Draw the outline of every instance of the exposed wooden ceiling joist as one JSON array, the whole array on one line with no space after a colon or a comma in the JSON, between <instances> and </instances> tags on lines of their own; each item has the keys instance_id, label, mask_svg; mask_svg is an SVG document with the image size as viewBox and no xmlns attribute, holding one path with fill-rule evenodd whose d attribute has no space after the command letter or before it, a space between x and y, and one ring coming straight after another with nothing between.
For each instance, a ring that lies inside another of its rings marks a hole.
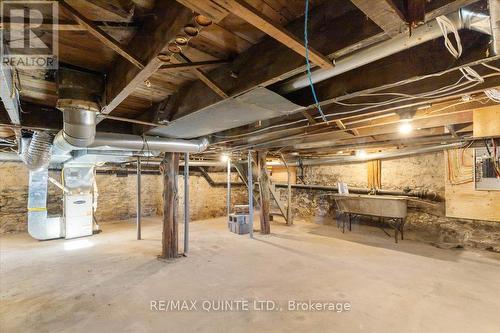
<instances>
[{"instance_id":1,"label":"exposed wooden ceiling joist","mask_svg":"<svg viewBox=\"0 0 500 333\"><path fill-rule=\"evenodd\" d=\"M407 24L404 19L404 15L400 11L392 2L392 0L351 0L355 5L383 30L384 30L386 34L392 37L405 30Z\"/></svg>"},{"instance_id":2,"label":"exposed wooden ceiling joist","mask_svg":"<svg viewBox=\"0 0 500 333\"><path fill-rule=\"evenodd\" d=\"M243 0L213 0L221 6L225 8L230 12L236 15L278 41L304 57L306 56L306 51L303 40L297 37L289 31L265 16ZM309 48L309 56L312 62L321 67L326 68L331 68L334 66L331 60L313 48Z\"/></svg>"},{"instance_id":3,"label":"exposed wooden ceiling joist","mask_svg":"<svg viewBox=\"0 0 500 333\"><path fill-rule=\"evenodd\" d=\"M438 5L433 9L428 11L425 15L425 21L428 22L434 19L439 16L444 15L455 12L462 8L478 2L481 0L436 0L431 3L427 6L434 5Z\"/></svg>"},{"instance_id":4,"label":"exposed wooden ceiling joist","mask_svg":"<svg viewBox=\"0 0 500 333\"><path fill-rule=\"evenodd\" d=\"M15 86L15 76L14 76L10 66L0 63L0 98L6 110L12 124L19 125L20 123L20 109L18 100L19 94ZM2 49L6 49L5 45Z\"/></svg>"},{"instance_id":5,"label":"exposed wooden ceiling joist","mask_svg":"<svg viewBox=\"0 0 500 333\"><path fill-rule=\"evenodd\" d=\"M133 52L129 51L126 46L121 44L91 21L81 14L76 10L64 1L60 1L59 4L64 11L69 14L82 26L91 34L98 39L105 45L113 50L129 61L134 65L140 69L143 69L144 67L141 60L134 55Z\"/></svg>"},{"instance_id":6,"label":"exposed wooden ceiling joist","mask_svg":"<svg viewBox=\"0 0 500 333\"><path fill-rule=\"evenodd\" d=\"M222 98L228 98L229 96L212 80L200 69L195 67L193 70L197 77L204 83L213 91L217 94ZM193 63L192 62L187 56L186 56L181 53L176 55L175 55L177 59L188 65Z\"/></svg>"},{"instance_id":7,"label":"exposed wooden ceiling joist","mask_svg":"<svg viewBox=\"0 0 500 333\"><path fill-rule=\"evenodd\" d=\"M406 16L408 21L412 26L416 26L421 23L425 22L425 16L426 12L425 9L427 0L405 0L406 10Z\"/></svg>"},{"instance_id":8,"label":"exposed wooden ceiling joist","mask_svg":"<svg viewBox=\"0 0 500 333\"><path fill-rule=\"evenodd\" d=\"M321 133L310 135L299 135L295 138L293 137L251 144L250 148L269 149L287 147L298 144L311 143L320 141L346 139L353 137L346 132L355 128L359 133L358 137L370 137L376 135L380 135L394 133L398 132L400 124L396 121L390 121L386 123L378 122L367 125L356 125L344 130L330 130L326 133ZM472 110L452 112L448 114L440 114L427 117L417 118L413 119L412 123L415 128L422 129L438 127L443 127L448 124L463 124L472 122Z\"/></svg>"},{"instance_id":9,"label":"exposed wooden ceiling joist","mask_svg":"<svg viewBox=\"0 0 500 333\"><path fill-rule=\"evenodd\" d=\"M338 105L334 105L337 98L347 95L344 87L349 87L350 93L363 92L368 93L371 88L388 86L414 78L420 81L417 89L410 85L397 90L393 89L391 91L406 92L415 94L419 92L433 91L436 87L435 80L421 80L422 76L455 70L462 66L473 64L477 61L483 59L489 47L490 37L473 32L463 32L462 37L462 42L466 47L460 59L455 59L446 49L440 40L431 41L364 66L360 68L315 84L316 91L318 98L323 104L324 112L329 112L327 104L332 104L336 112L346 111L353 108L346 108L340 109ZM314 104L309 88L305 88L286 96L295 103L306 106ZM445 86L455 82L455 76L448 77L444 76L440 86ZM371 102L384 101L388 96L372 96L367 98ZM357 98L353 103L361 103L365 100ZM429 87L425 86L429 81Z\"/></svg>"},{"instance_id":10,"label":"exposed wooden ceiling joist","mask_svg":"<svg viewBox=\"0 0 500 333\"><path fill-rule=\"evenodd\" d=\"M128 61L122 58L117 59L109 74L106 89L106 106L102 113L107 114L111 112L137 88L164 64L164 60L157 58L162 53L166 56L172 53L168 49L168 45L185 26L192 21L193 13L187 8L172 0L158 1L151 19L145 22L143 26L137 33L129 44L129 50L137 56L145 66L143 69L139 69Z\"/></svg>"},{"instance_id":11,"label":"exposed wooden ceiling joist","mask_svg":"<svg viewBox=\"0 0 500 333\"><path fill-rule=\"evenodd\" d=\"M301 72L305 69L304 58L292 50L273 39L265 39L237 56L231 65L218 68L208 73L213 81L230 96L260 86L267 86L284 78ZM328 1L311 11L310 30L310 44L323 54L330 54L354 44L365 45L360 41L381 33L380 28L370 21L350 3ZM168 114L175 114L173 118L179 118L202 108L220 101L220 97L211 91L201 82L197 81L184 86L176 93L178 102L172 105L175 109L169 111ZM303 19L299 18L286 26L287 31L296 34L303 32ZM337 32L343 30L343 35ZM324 22L330 22L326 26Z\"/></svg>"},{"instance_id":12,"label":"exposed wooden ceiling joist","mask_svg":"<svg viewBox=\"0 0 500 333\"><path fill-rule=\"evenodd\" d=\"M85 1L77 0L66 0L69 4L77 10L90 14L89 19L92 20L105 17L105 20L120 22L130 22L133 20L135 3L130 0L89 0Z\"/></svg>"},{"instance_id":13,"label":"exposed wooden ceiling joist","mask_svg":"<svg viewBox=\"0 0 500 333\"><path fill-rule=\"evenodd\" d=\"M186 7L191 9L195 12L199 13L210 18L215 23L222 21L229 13L226 9L222 7L218 4L210 0L198 1L200 0L176 0L178 2Z\"/></svg>"},{"instance_id":14,"label":"exposed wooden ceiling joist","mask_svg":"<svg viewBox=\"0 0 500 333\"><path fill-rule=\"evenodd\" d=\"M230 61L226 60L213 60L211 61L189 62L190 63L169 64L163 65L159 68L159 72L163 70L168 71L185 70L187 69L191 70L192 69L207 67L207 66L222 65L230 63Z\"/></svg>"},{"instance_id":15,"label":"exposed wooden ceiling joist","mask_svg":"<svg viewBox=\"0 0 500 333\"><path fill-rule=\"evenodd\" d=\"M85 31L88 29L86 27L78 23L70 21L64 20L60 20L56 23L51 20L44 20L42 24L36 26L36 30L49 31L57 30L58 31ZM106 22L98 21L92 21L94 25L105 31L113 29L128 30L137 30L137 25L130 23L123 24L123 23ZM21 30L22 29L29 29L26 23L9 22L11 20L4 19L0 24L0 30L9 29ZM34 29L32 26L30 29Z\"/></svg>"}]
</instances>

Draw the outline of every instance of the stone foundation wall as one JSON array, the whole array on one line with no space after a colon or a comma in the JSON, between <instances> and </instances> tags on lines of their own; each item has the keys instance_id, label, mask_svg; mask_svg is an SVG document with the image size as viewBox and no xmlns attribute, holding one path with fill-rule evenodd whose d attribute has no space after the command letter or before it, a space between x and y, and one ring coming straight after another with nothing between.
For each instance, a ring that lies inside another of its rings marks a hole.
<instances>
[{"instance_id":1,"label":"stone foundation wall","mask_svg":"<svg viewBox=\"0 0 500 333\"><path fill-rule=\"evenodd\" d=\"M27 226L28 170L22 163L0 162L0 233L27 231ZM136 216L136 176L120 177L114 175L96 174L96 180L98 191L98 206L95 216L98 223L129 219ZM226 187L211 187L202 176L190 175L190 215L193 220L211 218L226 215ZM163 201L162 197L163 185L162 177L158 175L142 175L141 200L143 216L162 215ZM62 214L62 191L49 182L48 193L48 214ZM246 203L246 188L234 188L232 194L232 204ZM183 177L179 175L179 218L183 219L184 182ZM225 181L225 173L211 173L212 178L216 181ZM49 172L50 176L58 180L60 179L60 172ZM233 181L238 181L235 177Z\"/></svg>"},{"instance_id":2,"label":"stone foundation wall","mask_svg":"<svg viewBox=\"0 0 500 333\"><path fill-rule=\"evenodd\" d=\"M420 203L422 204L411 203L410 206L405 229L409 238L430 242L440 246L447 246L470 247L500 252L500 223L492 222L450 218L445 217L443 204ZM407 188L418 190L423 189L429 189L434 191L444 198L445 194L445 162L444 153L440 152L403 158L382 161L382 189L403 190ZM306 184L327 185L336 185L338 181L346 182L349 186L366 188L368 184L366 163L308 167L304 168L304 179ZM317 191L292 189L292 205L295 218L322 217L317 220L335 220L335 202L329 195L329 191ZM279 189L281 198L286 201L286 189ZM362 219L360 223L371 223L366 219Z\"/></svg>"}]
</instances>

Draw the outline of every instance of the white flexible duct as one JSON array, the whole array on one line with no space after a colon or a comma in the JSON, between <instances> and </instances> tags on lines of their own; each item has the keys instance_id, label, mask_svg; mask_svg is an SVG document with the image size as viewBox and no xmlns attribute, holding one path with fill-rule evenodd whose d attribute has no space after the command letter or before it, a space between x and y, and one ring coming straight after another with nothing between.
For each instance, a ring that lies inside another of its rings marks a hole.
<instances>
[{"instance_id":1,"label":"white flexible duct","mask_svg":"<svg viewBox=\"0 0 500 333\"><path fill-rule=\"evenodd\" d=\"M331 69L319 69L313 72L311 78L313 83L320 82L392 55L443 36L440 26L435 19L413 30L411 36L404 34L395 37L341 58L337 59L335 67ZM457 30L468 29L481 32L491 34L490 18L486 15L476 13L463 9L458 12L447 16L450 22L455 26ZM279 87L278 93L285 94L307 87L310 83L306 75L302 75L286 82ZM498 3L500 0L490 0L490 2Z\"/></svg>"}]
</instances>

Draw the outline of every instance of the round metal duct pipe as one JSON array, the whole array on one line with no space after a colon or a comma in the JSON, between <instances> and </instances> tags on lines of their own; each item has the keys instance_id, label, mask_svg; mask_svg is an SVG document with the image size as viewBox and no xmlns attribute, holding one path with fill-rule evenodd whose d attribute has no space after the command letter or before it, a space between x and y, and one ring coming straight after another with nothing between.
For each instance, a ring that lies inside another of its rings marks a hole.
<instances>
[{"instance_id":1,"label":"round metal duct pipe","mask_svg":"<svg viewBox=\"0 0 500 333\"><path fill-rule=\"evenodd\" d=\"M95 74L78 71L66 68L61 68L58 73L58 88L59 98L57 102L57 108L63 112L63 130L58 133L54 140L55 154L64 155L73 150L92 148L108 150L151 151L168 152L201 153L208 147L208 140L188 140L172 139L113 133L96 133L96 115L100 108L98 102L103 90L104 82L103 77Z\"/></svg>"},{"instance_id":2,"label":"round metal duct pipe","mask_svg":"<svg viewBox=\"0 0 500 333\"><path fill-rule=\"evenodd\" d=\"M67 142L73 146L80 147L87 147L93 143L96 135L96 112L88 110L68 109L64 109L63 114L64 123L63 126L62 136L65 140Z\"/></svg>"},{"instance_id":3,"label":"round metal duct pipe","mask_svg":"<svg viewBox=\"0 0 500 333\"><path fill-rule=\"evenodd\" d=\"M52 137L48 132L35 131L27 147L23 147L22 154L22 158L23 162L27 165L28 169L32 171L37 171L47 167L49 165L51 154L52 141Z\"/></svg>"},{"instance_id":4,"label":"round metal duct pipe","mask_svg":"<svg viewBox=\"0 0 500 333\"><path fill-rule=\"evenodd\" d=\"M83 148L87 147L93 143L96 132L96 115L100 108L99 101L104 89L104 80L103 76L93 73L85 72L63 67L59 69L57 78L59 98L56 107L63 112L63 130L58 133L54 141L54 145L57 151L67 152L77 148Z\"/></svg>"},{"instance_id":5,"label":"round metal duct pipe","mask_svg":"<svg viewBox=\"0 0 500 333\"><path fill-rule=\"evenodd\" d=\"M93 144L89 146L89 148L108 149L120 149L125 150L171 152L200 153L206 150L209 143L207 139L195 140L191 140L173 139L147 136L131 135L112 133L97 133Z\"/></svg>"},{"instance_id":6,"label":"round metal duct pipe","mask_svg":"<svg viewBox=\"0 0 500 333\"><path fill-rule=\"evenodd\" d=\"M360 50L352 54L336 59L335 67L331 69L318 69L313 72L311 76L312 83L317 83L344 73L392 55L422 44L429 41L442 37L442 32L436 20L433 20L413 30L411 36L403 34ZM463 9L446 17L459 29L467 29L485 33L491 34L490 17L486 15ZM278 93L285 94L307 87L310 83L306 73L295 78L289 80L279 86Z\"/></svg>"}]
</instances>

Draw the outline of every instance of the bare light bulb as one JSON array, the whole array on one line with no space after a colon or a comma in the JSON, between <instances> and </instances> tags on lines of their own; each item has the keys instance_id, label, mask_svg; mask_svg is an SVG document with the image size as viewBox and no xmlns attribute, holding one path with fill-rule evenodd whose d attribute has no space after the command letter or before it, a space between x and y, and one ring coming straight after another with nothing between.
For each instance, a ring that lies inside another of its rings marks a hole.
<instances>
[{"instance_id":1,"label":"bare light bulb","mask_svg":"<svg viewBox=\"0 0 500 333\"><path fill-rule=\"evenodd\" d=\"M399 128L399 132L403 134L408 134L412 132L413 131L413 127L411 123L409 122L403 122L400 126Z\"/></svg>"}]
</instances>

